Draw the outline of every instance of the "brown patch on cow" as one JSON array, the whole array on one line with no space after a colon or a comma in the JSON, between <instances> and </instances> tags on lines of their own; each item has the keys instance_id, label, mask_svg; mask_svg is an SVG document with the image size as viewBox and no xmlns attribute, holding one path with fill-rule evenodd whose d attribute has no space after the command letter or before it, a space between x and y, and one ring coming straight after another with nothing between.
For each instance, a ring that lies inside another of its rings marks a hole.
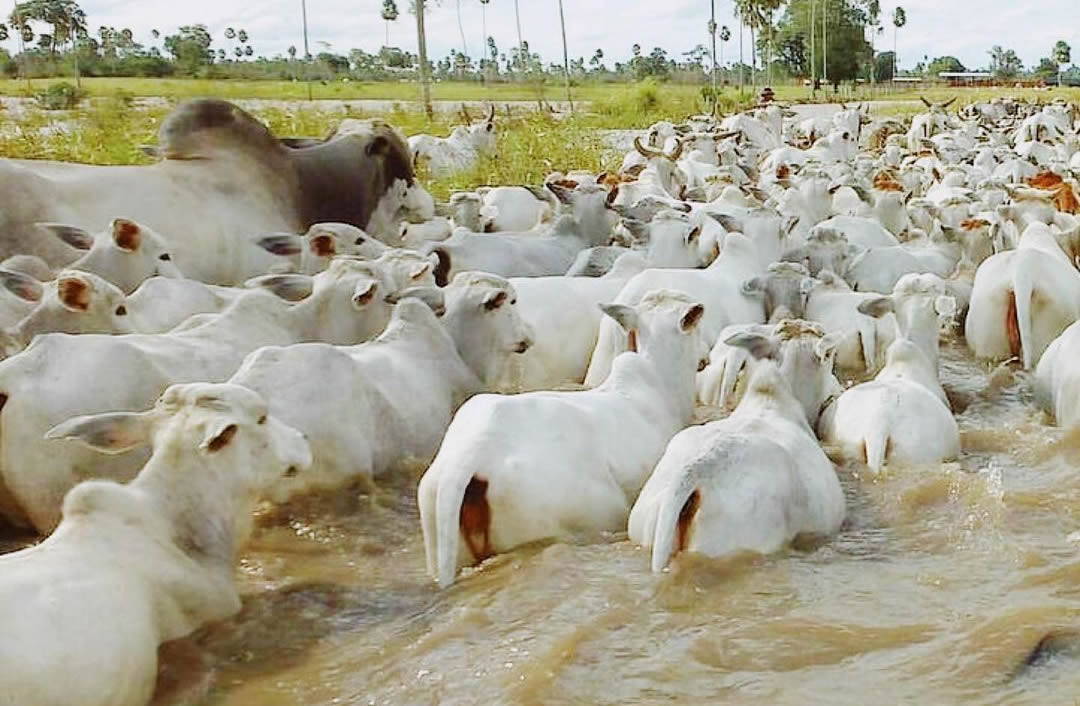
<instances>
[{"instance_id":1,"label":"brown patch on cow","mask_svg":"<svg viewBox=\"0 0 1080 706\"><path fill-rule=\"evenodd\" d=\"M1049 170L1045 170L1025 181L1030 185L1038 189L1053 190L1064 182L1063 178L1059 175Z\"/></svg>"},{"instance_id":2,"label":"brown patch on cow","mask_svg":"<svg viewBox=\"0 0 1080 706\"><path fill-rule=\"evenodd\" d=\"M474 475L465 489L460 512L459 526L467 546L476 563L480 563L495 554L490 541L491 509L486 497L489 482Z\"/></svg>"},{"instance_id":3,"label":"brown patch on cow","mask_svg":"<svg viewBox=\"0 0 1080 706\"><path fill-rule=\"evenodd\" d=\"M619 193L619 188L618 184L614 184L610 189L606 197L605 202L607 206L613 205Z\"/></svg>"},{"instance_id":4,"label":"brown patch on cow","mask_svg":"<svg viewBox=\"0 0 1080 706\"><path fill-rule=\"evenodd\" d=\"M324 234L313 237L311 240L311 250L316 256L324 258L333 257L336 253L336 241L332 235Z\"/></svg>"},{"instance_id":5,"label":"brown patch on cow","mask_svg":"<svg viewBox=\"0 0 1080 706\"><path fill-rule=\"evenodd\" d=\"M635 329L631 329L628 333L628 350L631 352L638 352L638 345L637 332Z\"/></svg>"},{"instance_id":6,"label":"brown patch on cow","mask_svg":"<svg viewBox=\"0 0 1080 706\"><path fill-rule=\"evenodd\" d=\"M74 310L88 311L92 289L88 282L79 277L65 277L58 280L57 287L58 298L67 307Z\"/></svg>"},{"instance_id":7,"label":"brown patch on cow","mask_svg":"<svg viewBox=\"0 0 1080 706\"><path fill-rule=\"evenodd\" d=\"M212 453L219 451L229 444L239 429L236 424L229 424L224 430L211 440L207 445L207 450Z\"/></svg>"},{"instance_id":8,"label":"brown patch on cow","mask_svg":"<svg viewBox=\"0 0 1080 706\"><path fill-rule=\"evenodd\" d=\"M1005 326L1010 350L1010 354L1014 357L1019 357L1023 354L1018 321L1015 292L1011 291L1008 293L1007 308L1005 319Z\"/></svg>"},{"instance_id":9,"label":"brown patch on cow","mask_svg":"<svg viewBox=\"0 0 1080 706\"><path fill-rule=\"evenodd\" d=\"M984 219L976 219L970 218L961 222L960 228L965 231L973 231L993 225L988 221Z\"/></svg>"},{"instance_id":10,"label":"brown patch on cow","mask_svg":"<svg viewBox=\"0 0 1080 706\"><path fill-rule=\"evenodd\" d=\"M874 176L872 184L873 189L880 191L904 192L904 188L902 184L896 180L893 176L887 172L879 172Z\"/></svg>"},{"instance_id":11,"label":"brown patch on cow","mask_svg":"<svg viewBox=\"0 0 1080 706\"><path fill-rule=\"evenodd\" d=\"M694 490L690 495L680 511L677 523L677 551L682 552L686 550L689 544L691 527L694 518L700 506L700 495L698 490Z\"/></svg>"},{"instance_id":12,"label":"brown patch on cow","mask_svg":"<svg viewBox=\"0 0 1080 706\"><path fill-rule=\"evenodd\" d=\"M789 179L791 175L791 171L790 167L786 164L782 164L777 167L776 172L776 179L781 181Z\"/></svg>"},{"instance_id":13,"label":"brown patch on cow","mask_svg":"<svg viewBox=\"0 0 1080 706\"><path fill-rule=\"evenodd\" d=\"M115 244L120 248L129 252L133 252L139 249L141 242L141 230L139 226L132 221L125 219L115 219L112 224L112 234Z\"/></svg>"},{"instance_id":14,"label":"brown patch on cow","mask_svg":"<svg viewBox=\"0 0 1080 706\"><path fill-rule=\"evenodd\" d=\"M1042 191L1048 191L1052 193L1052 200L1057 211L1073 214L1080 212L1080 201L1071 185L1061 176L1049 170L1044 170L1026 181L1027 184Z\"/></svg>"},{"instance_id":15,"label":"brown patch on cow","mask_svg":"<svg viewBox=\"0 0 1080 706\"><path fill-rule=\"evenodd\" d=\"M568 189L576 189L578 185L578 181L567 179L561 179L557 180L553 180L549 183Z\"/></svg>"}]
</instances>

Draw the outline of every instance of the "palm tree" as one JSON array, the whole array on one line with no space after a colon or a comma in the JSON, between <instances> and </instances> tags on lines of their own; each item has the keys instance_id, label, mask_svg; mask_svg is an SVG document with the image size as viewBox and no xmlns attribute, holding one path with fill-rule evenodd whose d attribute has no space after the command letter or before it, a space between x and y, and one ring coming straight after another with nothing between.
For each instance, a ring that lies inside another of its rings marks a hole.
<instances>
[{"instance_id":1,"label":"palm tree","mask_svg":"<svg viewBox=\"0 0 1080 706\"><path fill-rule=\"evenodd\" d=\"M519 4L519 0L514 0L515 17L518 42L518 51L519 59L522 63L522 70L527 65L524 57L524 43L522 35L520 19Z\"/></svg>"},{"instance_id":2,"label":"palm tree","mask_svg":"<svg viewBox=\"0 0 1080 706\"><path fill-rule=\"evenodd\" d=\"M720 28L719 37L721 41L720 48L720 65L724 67L724 44L730 40L732 35L729 27L725 25Z\"/></svg>"},{"instance_id":3,"label":"palm tree","mask_svg":"<svg viewBox=\"0 0 1080 706\"><path fill-rule=\"evenodd\" d=\"M870 62L870 74L871 94L875 83L876 67L874 43L874 38L879 21L881 9L880 0L870 0L867 4L867 15L871 36L870 47L871 45Z\"/></svg>"},{"instance_id":4,"label":"palm tree","mask_svg":"<svg viewBox=\"0 0 1080 706\"><path fill-rule=\"evenodd\" d=\"M716 45L717 25L715 17L715 0L710 0L710 18L707 27L711 40L711 57L712 61L711 76L711 81L712 99L715 105L717 98L717 66Z\"/></svg>"},{"instance_id":5,"label":"palm tree","mask_svg":"<svg viewBox=\"0 0 1080 706\"><path fill-rule=\"evenodd\" d=\"M898 32L906 23L906 13L903 7L897 6L894 11L892 19L894 30L893 76L896 76L898 64L897 57L897 42Z\"/></svg>"},{"instance_id":6,"label":"palm tree","mask_svg":"<svg viewBox=\"0 0 1080 706\"><path fill-rule=\"evenodd\" d=\"M485 41L488 36L486 28L486 8L491 0L480 0L481 5L482 9L482 30Z\"/></svg>"},{"instance_id":7,"label":"palm tree","mask_svg":"<svg viewBox=\"0 0 1080 706\"><path fill-rule=\"evenodd\" d=\"M463 25L461 13L461 0L456 0L456 12L463 52L461 54L465 57L469 56Z\"/></svg>"},{"instance_id":8,"label":"palm tree","mask_svg":"<svg viewBox=\"0 0 1080 706\"><path fill-rule=\"evenodd\" d=\"M384 0L381 16L384 21L385 27L385 46L389 46L389 31L390 23L397 20L399 13L395 0Z\"/></svg>"}]
</instances>

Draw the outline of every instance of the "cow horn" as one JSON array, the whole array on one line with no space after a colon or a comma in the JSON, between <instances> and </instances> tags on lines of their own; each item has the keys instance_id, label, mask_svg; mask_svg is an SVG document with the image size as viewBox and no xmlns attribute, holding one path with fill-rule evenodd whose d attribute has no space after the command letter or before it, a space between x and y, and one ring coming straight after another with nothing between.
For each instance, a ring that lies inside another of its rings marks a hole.
<instances>
[{"instance_id":1,"label":"cow horn","mask_svg":"<svg viewBox=\"0 0 1080 706\"><path fill-rule=\"evenodd\" d=\"M489 114L488 112L487 122L490 123L494 122L496 113L496 110L494 104L491 104L489 108Z\"/></svg>"},{"instance_id":2,"label":"cow horn","mask_svg":"<svg viewBox=\"0 0 1080 706\"><path fill-rule=\"evenodd\" d=\"M919 96L920 101L929 109L933 109L933 104L928 101L925 97L921 96Z\"/></svg>"},{"instance_id":3,"label":"cow horn","mask_svg":"<svg viewBox=\"0 0 1080 706\"><path fill-rule=\"evenodd\" d=\"M943 110L948 108L950 106L958 99L955 95L954 97L947 101L938 105L939 108Z\"/></svg>"},{"instance_id":4,"label":"cow horn","mask_svg":"<svg viewBox=\"0 0 1080 706\"><path fill-rule=\"evenodd\" d=\"M682 154L684 149L685 143L682 139L676 139L676 146L673 154L669 154L663 153L664 156L673 162L678 161Z\"/></svg>"},{"instance_id":5,"label":"cow horn","mask_svg":"<svg viewBox=\"0 0 1080 706\"><path fill-rule=\"evenodd\" d=\"M664 154L661 150L654 150L651 148L647 148L642 142L640 136L636 136L633 143L636 150L643 156L647 158L653 158Z\"/></svg>"},{"instance_id":6,"label":"cow horn","mask_svg":"<svg viewBox=\"0 0 1080 706\"><path fill-rule=\"evenodd\" d=\"M466 125L472 124L472 119L468 111L465 103L462 103L461 109L461 113Z\"/></svg>"}]
</instances>

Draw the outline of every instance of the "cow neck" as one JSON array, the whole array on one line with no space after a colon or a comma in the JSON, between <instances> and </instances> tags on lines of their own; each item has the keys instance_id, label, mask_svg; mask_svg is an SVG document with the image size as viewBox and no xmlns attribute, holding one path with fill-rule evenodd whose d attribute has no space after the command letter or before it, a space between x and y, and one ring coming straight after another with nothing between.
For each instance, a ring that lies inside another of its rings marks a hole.
<instances>
[{"instance_id":1,"label":"cow neck","mask_svg":"<svg viewBox=\"0 0 1080 706\"><path fill-rule=\"evenodd\" d=\"M362 141L353 137L346 137L323 144L291 151L288 158L298 181L299 211L302 229L319 222L342 222L362 228L366 228L379 198L390 184L379 171L380 161L367 156L364 152Z\"/></svg>"}]
</instances>

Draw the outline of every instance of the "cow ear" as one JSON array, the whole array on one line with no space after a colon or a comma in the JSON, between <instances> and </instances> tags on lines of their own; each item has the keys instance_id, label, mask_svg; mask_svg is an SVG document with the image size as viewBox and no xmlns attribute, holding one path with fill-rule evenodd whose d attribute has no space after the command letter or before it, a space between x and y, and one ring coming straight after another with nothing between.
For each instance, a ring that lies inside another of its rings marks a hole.
<instances>
[{"instance_id":1,"label":"cow ear","mask_svg":"<svg viewBox=\"0 0 1080 706\"><path fill-rule=\"evenodd\" d=\"M302 240L301 236L290 234L276 234L262 237L257 240L255 244L272 254L280 256L290 256L302 253Z\"/></svg>"},{"instance_id":2,"label":"cow ear","mask_svg":"<svg viewBox=\"0 0 1080 706\"><path fill-rule=\"evenodd\" d=\"M204 434L204 438L200 445L200 450L209 453L215 453L226 447L234 437L238 430L238 426L229 420L225 419L219 419L207 425Z\"/></svg>"},{"instance_id":3,"label":"cow ear","mask_svg":"<svg viewBox=\"0 0 1080 706\"><path fill-rule=\"evenodd\" d=\"M700 236L702 231L701 226L696 226L691 229L687 235L686 240L686 244L692 244L696 242Z\"/></svg>"},{"instance_id":4,"label":"cow ear","mask_svg":"<svg viewBox=\"0 0 1080 706\"><path fill-rule=\"evenodd\" d=\"M634 244L641 245L647 245L650 239L649 236L650 233L649 224L633 218L624 218L622 222L624 227L630 235Z\"/></svg>"},{"instance_id":5,"label":"cow ear","mask_svg":"<svg viewBox=\"0 0 1080 706\"><path fill-rule=\"evenodd\" d=\"M336 239L331 235L327 233L323 233L309 238L308 246L310 251L318 257L323 258L332 257L337 254Z\"/></svg>"},{"instance_id":6,"label":"cow ear","mask_svg":"<svg viewBox=\"0 0 1080 706\"><path fill-rule=\"evenodd\" d=\"M76 417L48 430L44 438L50 440L64 439L77 441L95 450L108 454L120 454L149 442L152 419L150 413L119 412Z\"/></svg>"},{"instance_id":7,"label":"cow ear","mask_svg":"<svg viewBox=\"0 0 1080 706\"><path fill-rule=\"evenodd\" d=\"M709 213L710 218L711 218L722 226L726 232L741 232L742 228L740 223L734 218L725 214Z\"/></svg>"},{"instance_id":8,"label":"cow ear","mask_svg":"<svg viewBox=\"0 0 1080 706\"><path fill-rule=\"evenodd\" d=\"M546 186L556 197L561 204L569 205L572 200L573 190L564 186L549 181Z\"/></svg>"},{"instance_id":9,"label":"cow ear","mask_svg":"<svg viewBox=\"0 0 1080 706\"><path fill-rule=\"evenodd\" d=\"M84 278L75 274L67 274L57 279L57 297L64 308L70 311L80 313L85 312L89 309L93 288L90 282Z\"/></svg>"},{"instance_id":10,"label":"cow ear","mask_svg":"<svg viewBox=\"0 0 1080 706\"><path fill-rule=\"evenodd\" d=\"M286 301L295 302L305 299L312 294L314 279L308 276L295 274L275 274L254 278L246 282L245 286L249 288L262 288L268 290L276 296Z\"/></svg>"},{"instance_id":11,"label":"cow ear","mask_svg":"<svg viewBox=\"0 0 1080 706\"><path fill-rule=\"evenodd\" d=\"M131 220L119 218L113 220L110 225L113 241L120 249L129 252L135 252L140 248L142 235L140 226Z\"/></svg>"},{"instance_id":12,"label":"cow ear","mask_svg":"<svg viewBox=\"0 0 1080 706\"><path fill-rule=\"evenodd\" d=\"M695 303L689 307L680 319L680 328L684 333L688 333L696 328L704 316L705 310L703 305L699 303Z\"/></svg>"},{"instance_id":13,"label":"cow ear","mask_svg":"<svg viewBox=\"0 0 1080 706\"><path fill-rule=\"evenodd\" d=\"M360 308L365 306L374 300L376 292L378 288L378 283L373 279L366 279L359 282L355 288L352 300L354 307Z\"/></svg>"},{"instance_id":14,"label":"cow ear","mask_svg":"<svg viewBox=\"0 0 1080 706\"><path fill-rule=\"evenodd\" d=\"M779 353L779 346L775 338L756 333L746 332L739 332L726 339L725 344L732 347L742 348L748 351L754 359L776 358Z\"/></svg>"},{"instance_id":15,"label":"cow ear","mask_svg":"<svg viewBox=\"0 0 1080 706\"><path fill-rule=\"evenodd\" d=\"M821 361L827 361L829 357L833 354L843 338L843 334L837 333L831 333L819 340L815 347L815 352Z\"/></svg>"},{"instance_id":16,"label":"cow ear","mask_svg":"<svg viewBox=\"0 0 1080 706\"><path fill-rule=\"evenodd\" d=\"M74 248L80 250L90 250L94 241L93 235L83 229L70 225L58 223L36 223L37 227L46 231L61 239L65 243Z\"/></svg>"},{"instance_id":17,"label":"cow ear","mask_svg":"<svg viewBox=\"0 0 1080 706\"><path fill-rule=\"evenodd\" d=\"M386 155L385 154L390 151L390 141L384 136L380 135L373 138L365 147L365 154L370 157Z\"/></svg>"},{"instance_id":18,"label":"cow ear","mask_svg":"<svg viewBox=\"0 0 1080 706\"><path fill-rule=\"evenodd\" d=\"M754 278L746 280L741 284L741 293L746 296L763 296L766 290L766 283L762 277L755 277Z\"/></svg>"},{"instance_id":19,"label":"cow ear","mask_svg":"<svg viewBox=\"0 0 1080 706\"><path fill-rule=\"evenodd\" d=\"M889 313L894 311L894 304L891 297L877 297L879 298L870 299L859 304L857 310L862 314L876 318L880 318Z\"/></svg>"},{"instance_id":20,"label":"cow ear","mask_svg":"<svg viewBox=\"0 0 1080 706\"><path fill-rule=\"evenodd\" d=\"M23 273L4 269L0 269L0 284L14 295L26 301L33 302L40 301L43 294L43 287L41 283L32 277Z\"/></svg>"},{"instance_id":21,"label":"cow ear","mask_svg":"<svg viewBox=\"0 0 1080 706\"><path fill-rule=\"evenodd\" d=\"M509 294L504 289L487 293L484 298L482 304L486 311L492 311L497 309L504 305L509 299Z\"/></svg>"},{"instance_id":22,"label":"cow ear","mask_svg":"<svg viewBox=\"0 0 1080 706\"><path fill-rule=\"evenodd\" d=\"M632 307L620 304L599 304L600 308L603 312L614 320L628 333L637 330L641 324L636 310Z\"/></svg>"}]
</instances>

